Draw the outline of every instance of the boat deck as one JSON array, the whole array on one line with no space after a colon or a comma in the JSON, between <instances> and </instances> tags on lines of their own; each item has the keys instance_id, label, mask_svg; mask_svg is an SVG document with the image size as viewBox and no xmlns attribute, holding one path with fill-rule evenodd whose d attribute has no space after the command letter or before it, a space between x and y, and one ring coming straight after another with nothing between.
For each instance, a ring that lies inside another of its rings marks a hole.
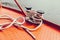
<instances>
[{"instance_id":1,"label":"boat deck","mask_svg":"<svg viewBox=\"0 0 60 40\"><path fill-rule=\"evenodd\" d=\"M58 30L55 28L53 28L54 24L53 26L49 25L48 25L45 23L43 23L41 27L35 31L33 31L31 32L35 35L36 39L37 40L60 40L60 30L58 28ZM0 31L0 40L34 40L31 38L32 37L28 35L23 29L15 27L16 26L11 26L10 28ZM0 15L2 15L2 13L5 13L15 18L21 16L22 14L23 13L19 13L15 11L12 11L10 8L10 10L5 8L1 8L0 11ZM35 28L33 27L37 25L32 24L28 25L28 23L25 23L24 25L30 28ZM2 23L3 21L4 20L0 20L0 23ZM4 22L7 22L6 19ZM9 20L9 22L10 22L10 21Z\"/></svg>"}]
</instances>

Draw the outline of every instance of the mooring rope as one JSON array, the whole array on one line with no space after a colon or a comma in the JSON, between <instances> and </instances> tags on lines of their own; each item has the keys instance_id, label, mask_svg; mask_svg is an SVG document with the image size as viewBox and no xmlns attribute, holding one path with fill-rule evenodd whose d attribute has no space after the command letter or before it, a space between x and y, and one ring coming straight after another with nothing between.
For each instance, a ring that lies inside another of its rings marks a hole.
<instances>
[{"instance_id":1,"label":"mooring rope","mask_svg":"<svg viewBox=\"0 0 60 40\"><path fill-rule=\"evenodd\" d=\"M30 35L31 36L34 38L36 37L29 31L33 31L38 29L42 24L42 19L41 22L38 26L33 29L28 28L23 25L25 22L25 18L23 16L17 17L19 18L14 18L6 14L5 14L1 16L0 15L0 20L1 18L4 19L9 19L13 21L10 23L8 23L0 24L0 30L6 29L12 26L13 24L19 27L26 29L26 30ZM19 22L16 20L20 19L21 17L23 20L23 22ZM4 28L2 27L5 25L8 24L10 24ZM3 17L3 16L7 16L8 17Z\"/></svg>"}]
</instances>

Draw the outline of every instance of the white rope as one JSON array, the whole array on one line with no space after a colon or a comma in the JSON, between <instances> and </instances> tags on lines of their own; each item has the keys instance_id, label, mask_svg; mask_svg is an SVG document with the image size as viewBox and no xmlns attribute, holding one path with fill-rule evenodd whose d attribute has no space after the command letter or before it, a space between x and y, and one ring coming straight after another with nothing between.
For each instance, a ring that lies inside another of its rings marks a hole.
<instances>
[{"instance_id":1,"label":"white rope","mask_svg":"<svg viewBox=\"0 0 60 40\"><path fill-rule=\"evenodd\" d=\"M21 16L15 19L14 18L9 16L10 15L4 14L7 16L8 16L8 19L9 18L14 21L10 23L11 24L4 28L3 29L11 27L14 23L16 23L22 26L19 27L25 28L31 31L37 30L40 26L41 28L42 23L42 19L39 20L41 20L40 24L36 27L32 29L26 27L20 24L24 24L25 22L25 18ZM16 21L20 18L23 18L24 21L21 23L22 22L18 22ZM10 24L8 23L4 23L4 25L6 24ZM0 16L0 18L1 18L1 17ZM3 24L2 25L3 27ZM7 17L6 17L6 18L7 18Z\"/></svg>"},{"instance_id":2,"label":"white rope","mask_svg":"<svg viewBox=\"0 0 60 40\"><path fill-rule=\"evenodd\" d=\"M29 31L33 31L36 30L41 27L42 23L42 18L40 24L36 27L32 29L28 28L23 25L25 22L25 18L21 16L17 18L16 19L6 14L5 14L1 16L0 17L0 18L4 19L2 18L13 20L11 23L8 23L0 24L0 30L6 29L12 26L13 24L17 26L25 29L34 40L35 40L36 37ZM16 20L20 19L21 17L23 20L23 22L19 22ZM9 25L4 28L2 27L7 24L11 24ZM1 17L5 15L6 15L8 17Z\"/></svg>"},{"instance_id":3,"label":"white rope","mask_svg":"<svg viewBox=\"0 0 60 40\"><path fill-rule=\"evenodd\" d=\"M10 15L4 14L8 17L1 17L5 15L0 16L0 18L3 18L13 20L13 22L9 23L0 24L0 30L1 30L11 27L14 23L23 24L25 21L24 17L21 16L15 19L14 18L9 16ZM20 23L21 22L16 22L19 18L23 18L24 21ZM9 25L4 28L2 28L3 25L7 25L5 24L11 24Z\"/></svg>"},{"instance_id":4,"label":"white rope","mask_svg":"<svg viewBox=\"0 0 60 40\"><path fill-rule=\"evenodd\" d=\"M41 22L37 27L36 27L32 29L26 27L22 25L17 26L20 27L27 29L31 31L34 31L41 27L42 23L42 19ZM18 22L18 24L19 24L19 23Z\"/></svg>"}]
</instances>

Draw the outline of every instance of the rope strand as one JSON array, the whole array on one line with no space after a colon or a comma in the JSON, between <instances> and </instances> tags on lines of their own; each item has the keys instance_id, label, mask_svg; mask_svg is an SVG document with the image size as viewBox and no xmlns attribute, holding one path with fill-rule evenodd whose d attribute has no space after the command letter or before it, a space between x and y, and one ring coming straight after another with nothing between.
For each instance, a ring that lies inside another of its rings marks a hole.
<instances>
[{"instance_id":1,"label":"rope strand","mask_svg":"<svg viewBox=\"0 0 60 40\"><path fill-rule=\"evenodd\" d=\"M5 14L1 16L0 15L0 19L3 18L4 20L4 18L12 20L14 20L10 23L5 23L0 25L0 30L6 29L12 26L13 24L24 29L26 30L24 31L27 31L30 36L35 40L35 36L29 31L34 31L38 29L40 26L41 28L42 23L42 19L41 22L36 28L32 29L28 28L23 25L25 22L25 18L21 16L17 18L16 19L6 14ZM22 18L23 20L23 22L22 23L17 21L18 19ZM5 24L10 24L4 28L3 29L3 25L7 25ZM8 16L6 17L1 17L3 16Z\"/></svg>"}]
</instances>

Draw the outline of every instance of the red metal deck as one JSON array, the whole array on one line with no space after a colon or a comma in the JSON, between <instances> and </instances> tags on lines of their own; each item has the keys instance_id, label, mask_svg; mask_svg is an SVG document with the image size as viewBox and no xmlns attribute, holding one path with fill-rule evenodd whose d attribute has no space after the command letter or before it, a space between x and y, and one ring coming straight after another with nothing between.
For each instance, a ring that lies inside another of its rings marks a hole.
<instances>
[{"instance_id":1,"label":"red metal deck","mask_svg":"<svg viewBox=\"0 0 60 40\"><path fill-rule=\"evenodd\" d=\"M36 31L32 31L33 35L34 34L36 38L36 40L60 40L60 28L56 25L53 24L53 25L50 23L44 20L44 22L41 27L37 30ZM0 31L0 40L34 40L31 38L32 37L28 35L24 30L16 28L17 27L13 26L9 28L4 30ZM23 15L21 15L22 13L23 12L18 12L18 11L7 8L4 7L0 9L0 14L1 16L2 14L1 13L5 13L15 18ZM33 28L35 25L29 24L27 23L23 24L29 28ZM2 21L0 18L0 23L3 23L3 19ZM4 21L5 22L7 22L7 20ZM8 22L10 22L9 20ZM31 26L30 27L30 25L31 25ZM55 28L54 29L54 27L55 27Z\"/></svg>"}]
</instances>

